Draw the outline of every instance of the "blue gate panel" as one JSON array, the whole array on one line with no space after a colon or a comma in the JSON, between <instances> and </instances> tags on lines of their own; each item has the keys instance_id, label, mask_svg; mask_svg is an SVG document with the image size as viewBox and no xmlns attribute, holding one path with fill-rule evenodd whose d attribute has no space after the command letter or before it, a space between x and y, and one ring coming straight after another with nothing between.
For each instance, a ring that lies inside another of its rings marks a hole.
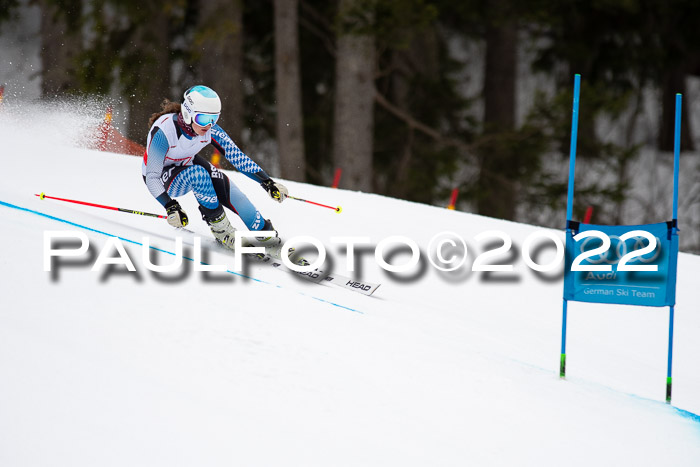
<instances>
[{"instance_id":1,"label":"blue gate panel","mask_svg":"<svg viewBox=\"0 0 700 467\"><path fill-rule=\"evenodd\" d=\"M566 255L564 285L564 299L583 302L637 305L658 307L675 305L675 296L678 249L678 238L677 229L665 222L656 224L617 226L580 224L575 228L567 231L566 242ZM610 245L608 249L580 261L581 267L610 265L612 270L608 272L598 271L572 271L572 266L577 259L587 256L590 251L603 246L602 234L610 238ZM656 246L653 251L640 255L633 253L649 245L649 240L643 236L636 236L621 242L621 238L625 233L636 230L646 231L656 239ZM618 270L618 264L623 257L629 254L628 266L657 266L658 271L626 271ZM603 233L575 241L575 235L589 231L597 231Z\"/></svg>"}]
</instances>

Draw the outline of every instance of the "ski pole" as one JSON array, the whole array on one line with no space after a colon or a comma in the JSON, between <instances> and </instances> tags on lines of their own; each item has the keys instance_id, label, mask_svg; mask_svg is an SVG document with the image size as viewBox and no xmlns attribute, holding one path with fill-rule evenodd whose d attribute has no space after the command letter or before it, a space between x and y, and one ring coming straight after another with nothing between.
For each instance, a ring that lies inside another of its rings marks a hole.
<instances>
[{"instance_id":1,"label":"ski pole","mask_svg":"<svg viewBox=\"0 0 700 467\"><path fill-rule=\"evenodd\" d=\"M141 215L145 216L161 218L166 219L166 216L150 213L138 211L115 207L103 205L81 201L61 198L49 196L42 192L43 193L34 195L40 197L41 200L46 199L50 199L83 205L100 208Z\"/></svg>"},{"instance_id":2,"label":"ski pole","mask_svg":"<svg viewBox=\"0 0 700 467\"><path fill-rule=\"evenodd\" d=\"M335 210L336 214L342 212L342 208L339 206L335 207L315 202L300 198L287 195L288 198L304 202L322 207L323 207Z\"/></svg>"}]
</instances>

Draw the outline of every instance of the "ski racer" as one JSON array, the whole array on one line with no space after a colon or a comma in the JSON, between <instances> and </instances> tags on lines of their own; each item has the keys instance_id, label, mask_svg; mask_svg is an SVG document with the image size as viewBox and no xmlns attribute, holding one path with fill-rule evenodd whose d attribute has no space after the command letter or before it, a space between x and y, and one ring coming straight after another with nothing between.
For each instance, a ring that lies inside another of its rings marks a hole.
<instances>
[{"instance_id":1,"label":"ski racer","mask_svg":"<svg viewBox=\"0 0 700 467\"><path fill-rule=\"evenodd\" d=\"M235 231L226 215L225 208L239 216L250 231L275 231L273 236L256 237L258 246L277 246L281 241L270 220L264 218L242 191L221 171L199 154L204 147L211 144L242 173L259 183L272 199L281 203L287 197L288 191L284 185L275 181L255 162L240 150L231 138L217 123L221 110L221 101L216 92L202 84L186 89L182 104L165 100L161 111L152 115L149 122L150 127L142 167L143 179L149 191L163 206L167 213L167 222L174 227L185 227L188 223L188 216L175 198L193 192L203 219L208 225L217 241L227 248L234 250Z\"/></svg>"}]
</instances>

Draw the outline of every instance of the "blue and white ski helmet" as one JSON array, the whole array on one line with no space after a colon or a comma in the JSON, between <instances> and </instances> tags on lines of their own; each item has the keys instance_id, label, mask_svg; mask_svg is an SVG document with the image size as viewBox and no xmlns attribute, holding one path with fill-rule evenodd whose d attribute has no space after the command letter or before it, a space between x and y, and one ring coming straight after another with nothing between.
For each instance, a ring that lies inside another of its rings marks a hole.
<instances>
[{"instance_id":1,"label":"blue and white ski helmet","mask_svg":"<svg viewBox=\"0 0 700 467\"><path fill-rule=\"evenodd\" d=\"M181 112L184 120L188 125L192 124L194 116L198 113L213 114L219 114L221 111L221 102L217 93L207 86L197 85L188 89L184 94L184 100L181 107Z\"/></svg>"}]
</instances>

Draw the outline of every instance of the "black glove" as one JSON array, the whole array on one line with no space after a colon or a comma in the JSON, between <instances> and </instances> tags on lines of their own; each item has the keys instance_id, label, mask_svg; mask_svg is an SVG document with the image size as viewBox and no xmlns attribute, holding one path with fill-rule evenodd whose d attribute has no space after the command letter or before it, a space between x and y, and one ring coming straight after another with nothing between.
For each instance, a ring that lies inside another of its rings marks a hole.
<instances>
[{"instance_id":1,"label":"black glove","mask_svg":"<svg viewBox=\"0 0 700 467\"><path fill-rule=\"evenodd\" d=\"M260 184L268 193L272 199L276 201L281 203L288 195L288 191L286 187L280 183L276 182L271 179L267 179Z\"/></svg>"},{"instance_id":2,"label":"black glove","mask_svg":"<svg viewBox=\"0 0 700 467\"><path fill-rule=\"evenodd\" d=\"M167 221L171 226L180 228L186 226L188 223L188 219L187 215L176 200L172 198L165 206L167 214Z\"/></svg>"}]
</instances>

